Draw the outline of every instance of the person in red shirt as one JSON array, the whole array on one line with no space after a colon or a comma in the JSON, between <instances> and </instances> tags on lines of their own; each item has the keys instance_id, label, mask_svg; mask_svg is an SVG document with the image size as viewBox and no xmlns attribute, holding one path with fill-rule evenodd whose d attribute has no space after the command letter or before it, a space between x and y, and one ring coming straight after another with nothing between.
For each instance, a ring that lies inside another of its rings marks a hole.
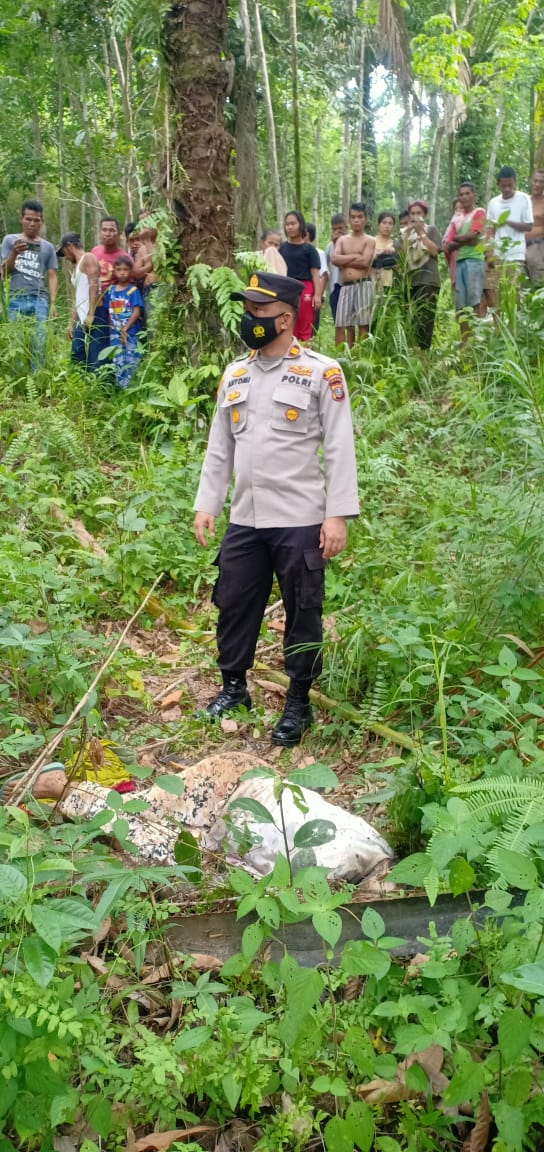
<instances>
[{"instance_id":1,"label":"person in red shirt","mask_svg":"<svg viewBox=\"0 0 544 1152\"><path fill-rule=\"evenodd\" d=\"M121 256L128 256L126 250L120 247L121 229L120 223L115 217L106 216L101 219L100 230L100 243L92 248L92 253L98 259L99 267L100 291L98 303L95 312L94 328L96 332L95 340L98 346L96 355L99 364L103 360L102 353L109 352L110 344L110 327L108 309L104 302L104 295L113 282L113 267L117 258Z\"/></svg>"}]
</instances>

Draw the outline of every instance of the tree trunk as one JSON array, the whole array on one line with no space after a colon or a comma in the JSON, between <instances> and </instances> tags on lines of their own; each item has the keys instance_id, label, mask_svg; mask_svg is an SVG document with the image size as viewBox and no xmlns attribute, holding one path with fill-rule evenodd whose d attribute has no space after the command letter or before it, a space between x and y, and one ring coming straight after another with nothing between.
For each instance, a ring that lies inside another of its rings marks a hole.
<instances>
[{"instance_id":1,"label":"tree trunk","mask_svg":"<svg viewBox=\"0 0 544 1152\"><path fill-rule=\"evenodd\" d=\"M298 76L298 43L297 20L297 0L290 0L289 7L291 46L291 69L293 116L293 133L295 188L295 194L296 208L302 212L302 178L300 132L300 122Z\"/></svg>"},{"instance_id":2,"label":"tree trunk","mask_svg":"<svg viewBox=\"0 0 544 1152\"><path fill-rule=\"evenodd\" d=\"M344 111L344 130L343 141L342 164L342 179L341 194L342 212L346 217L349 215L351 166L350 161L350 133L349 106L347 100L345 100Z\"/></svg>"},{"instance_id":3,"label":"tree trunk","mask_svg":"<svg viewBox=\"0 0 544 1152\"><path fill-rule=\"evenodd\" d=\"M38 109L34 107L32 113L32 122L34 142L35 160L35 193L37 200L43 203L44 190L44 186L42 170L42 153L41 128ZM45 221L41 231L44 238L47 234L47 226Z\"/></svg>"},{"instance_id":4,"label":"tree trunk","mask_svg":"<svg viewBox=\"0 0 544 1152\"><path fill-rule=\"evenodd\" d=\"M244 60L235 71L232 99L236 110L236 125L235 129L236 155L235 173L236 179L234 214L236 233L247 240L249 247L254 246L256 231L261 231L264 226L259 194L256 139L257 135L257 111L256 70L252 48L252 32L247 0L240 0L240 12L244 38Z\"/></svg>"},{"instance_id":5,"label":"tree trunk","mask_svg":"<svg viewBox=\"0 0 544 1152\"><path fill-rule=\"evenodd\" d=\"M101 215L106 211L106 207L99 191L93 135L89 118L89 112L86 95L85 82L85 76L82 71L79 76L80 86L80 93L76 92L75 87L71 89L70 96L71 103L77 120L82 124L85 131L85 140L91 201L91 229L93 237L93 243L97 243L97 239Z\"/></svg>"},{"instance_id":6,"label":"tree trunk","mask_svg":"<svg viewBox=\"0 0 544 1152\"><path fill-rule=\"evenodd\" d=\"M442 147L445 135L445 125L443 120L437 127L431 159L430 185L429 208L429 221L434 224L435 219L440 173Z\"/></svg>"},{"instance_id":7,"label":"tree trunk","mask_svg":"<svg viewBox=\"0 0 544 1152\"><path fill-rule=\"evenodd\" d=\"M230 174L230 159L233 142L224 125L224 106L228 76L223 57L227 23L228 0L186 0L183 4L173 4L166 16L164 32L165 61L170 92L170 102L174 125L172 147L175 169L173 183L173 207L178 220L178 232L181 245L181 271L196 262L204 262L215 267L231 262L233 247L233 189Z\"/></svg>"},{"instance_id":8,"label":"tree trunk","mask_svg":"<svg viewBox=\"0 0 544 1152\"><path fill-rule=\"evenodd\" d=\"M264 98L268 127L269 144L273 186L277 221L280 226L284 216L283 198L279 168L274 114L271 96L267 60L262 30L258 0L254 0L253 10L255 19L255 24L262 77Z\"/></svg>"},{"instance_id":9,"label":"tree trunk","mask_svg":"<svg viewBox=\"0 0 544 1152\"><path fill-rule=\"evenodd\" d=\"M358 79L357 138L356 167L356 200L361 202L362 196L363 170L363 153L365 137L365 53L366 41L365 34L366 30L364 26L361 28Z\"/></svg>"},{"instance_id":10,"label":"tree trunk","mask_svg":"<svg viewBox=\"0 0 544 1152\"><path fill-rule=\"evenodd\" d=\"M409 199L411 193L410 170L411 136L411 109L410 96L407 90L402 91L403 115L400 126L399 140L400 146L400 178L399 183L404 195L405 199Z\"/></svg>"},{"instance_id":11,"label":"tree trunk","mask_svg":"<svg viewBox=\"0 0 544 1152\"><path fill-rule=\"evenodd\" d=\"M539 86L535 91L534 108L534 169L544 169L544 88Z\"/></svg>"},{"instance_id":12,"label":"tree trunk","mask_svg":"<svg viewBox=\"0 0 544 1152\"><path fill-rule=\"evenodd\" d=\"M128 34L125 39L125 60L123 61L118 41L112 28L110 35L112 47L120 84L125 124L125 132L128 146L127 153L125 192L127 215L129 219L133 219L133 191L136 191L137 206L140 210L143 206L143 192L136 149L131 87L132 83L132 43L131 38Z\"/></svg>"},{"instance_id":13,"label":"tree trunk","mask_svg":"<svg viewBox=\"0 0 544 1152\"><path fill-rule=\"evenodd\" d=\"M504 124L506 111L506 105L503 101L498 108L493 141L489 158L485 194L486 204L491 197L495 179L495 172L498 150Z\"/></svg>"},{"instance_id":14,"label":"tree trunk","mask_svg":"<svg viewBox=\"0 0 544 1152\"><path fill-rule=\"evenodd\" d=\"M321 187L321 121L318 117L315 128L315 143L314 166L315 175L312 205L312 217L317 226L319 214Z\"/></svg>"}]
</instances>

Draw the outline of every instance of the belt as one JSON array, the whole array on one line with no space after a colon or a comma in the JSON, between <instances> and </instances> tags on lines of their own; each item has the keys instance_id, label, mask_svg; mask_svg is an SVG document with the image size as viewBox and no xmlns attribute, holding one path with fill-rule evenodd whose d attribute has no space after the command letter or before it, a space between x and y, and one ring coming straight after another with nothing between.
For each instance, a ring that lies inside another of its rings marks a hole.
<instances>
[{"instance_id":1,"label":"belt","mask_svg":"<svg viewBox=\"0 0 544 1152\"><path fill-rule=\"evenodd\" d=\"M372 277L362 277L352 281L350 281L342 285L342 287L349 287L356 284L368 282L372 282Z\"/></svg>"},{"instance_id":2,"label":"belt","mask_svg":"<svg viewBox=\"0 0 544 1152\"><path fill-rule=\"evenodd\" d=\"M535 245L544 243L544 236L540 237L539 237L532 240L526 240L526 245L527 247Z\"/></svg>"}]
</instances>

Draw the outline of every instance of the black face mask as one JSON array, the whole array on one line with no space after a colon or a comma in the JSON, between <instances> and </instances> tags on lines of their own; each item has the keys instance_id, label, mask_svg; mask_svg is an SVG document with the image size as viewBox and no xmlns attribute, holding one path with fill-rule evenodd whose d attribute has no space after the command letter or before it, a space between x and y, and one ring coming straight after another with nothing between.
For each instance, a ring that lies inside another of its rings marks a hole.
<instances>
[{"instance_id":1,"label":"black face mask","mask_svg":"<svg viewBox=\"0 0 544 1152\"><path fill-rule=\"evenodd\" d=\"M242 317L240 331L241 338L249 348L255 350L262 349L276 339L278 335L275 323L277 317L262 317L258 318L246 311Z\"/></svg>"}]
</instances>

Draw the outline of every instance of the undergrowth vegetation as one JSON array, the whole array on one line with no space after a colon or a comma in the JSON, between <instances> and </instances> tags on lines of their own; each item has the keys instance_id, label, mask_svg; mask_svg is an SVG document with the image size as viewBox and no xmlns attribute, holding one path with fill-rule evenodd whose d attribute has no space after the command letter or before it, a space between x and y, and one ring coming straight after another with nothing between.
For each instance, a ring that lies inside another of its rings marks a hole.
<instances>
[{"instance_id":1,"label":"undergrowth vegetation","mask_svg":"<svg viewBox=\"0 0 544 1152\"><path fill-rule=\"evenodd\" d=\"M537 293L494 329L484 325L463 353L445 308L436 346L428 357L410 348L392 314L374 337L341 358L352 396L362 499L362 517L351 526L348 550L328 570L324 692L357 708L360 725L331 712L311 734L308 749L335 762L347 747L370 791L363 801L383 803L383 829L401 858L392 875L403 887L425 888L432 905L446 891L469 901L449 936L428 927L425 958L406 964L403 941L391 937L376 910L363 912L360 938L341 945L338 909L350 895L333 891L318 868L293 877L286 859L259 886L240 869L226 883L256 917L243 934L241 951L223 966L199 970L169 944L163 925L173 911L182 869L127 869L102 842L100 821L84 826L35 823L19 808L0 809L2 952L0 1025L0 1150L50 1148L53 1133L80 1122L84 1152L122 1147L128 1128L222 1125L242 1116L262 1152L313 1147L322 1132L328 1152L431 1152L463 1146L476 1116L497 1152L540 1148L543 1128L544 968L542 953L544 838L542 627L544 559L544 375L542 293ZM213 674L213 548L205 554L193 541L192 506L217 384L225 362L242 350L234 334L238 313L228 299L232 277L198 267L191 272L195 306L176 316L166 301L160 336L131 392L119 394L95 377L78 377L52 333L47 368L30 377L24 369L27 341L20 327L0 323L0 648L0 764L4 772L23 768L67 720L124 622L159 575L163 576L143 623L160 616L178 633L182 662ZM67 761L90 732L122 742L129 763L149 733L194 758L214 740L187 699L177 732L144 721L151 704L142 678L155 659L124 646L59 749ZM310 918L323 943L323 968L306 971L282 947L284 926ZM413 752L381 758L365 737L365 722L377 720L413 737ZM118 696L137 702L144 720L111 715L111 702ZM321 351L332 352L327 329Z\"/></svg>"}]
</instances>

